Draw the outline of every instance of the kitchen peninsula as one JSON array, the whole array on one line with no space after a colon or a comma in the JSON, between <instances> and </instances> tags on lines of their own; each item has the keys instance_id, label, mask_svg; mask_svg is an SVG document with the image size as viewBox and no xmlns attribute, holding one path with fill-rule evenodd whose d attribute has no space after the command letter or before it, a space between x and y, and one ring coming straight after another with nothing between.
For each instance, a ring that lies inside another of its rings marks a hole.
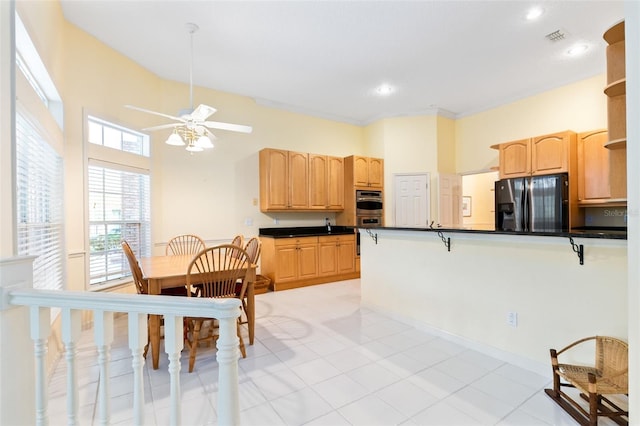
<instances>
[{"instance_id":1,"label":"kitchen peninsula","mask_svg":"<svg viewBox=\"0 0 640 426\"><path fill-rule=\"evenodd\" d=\"M460 341L475 349L545 375L550 375L549 349L585 336L600 334L627 338L627 242L625 232L580 231L555 234L530 234L484 230L439 228L431 229L375 228L359 230L361 237L361 290L363 306L377 310L448 339ZM584 264L580 264L574 248L583 244Z\"/></svg>"}]
</instances>

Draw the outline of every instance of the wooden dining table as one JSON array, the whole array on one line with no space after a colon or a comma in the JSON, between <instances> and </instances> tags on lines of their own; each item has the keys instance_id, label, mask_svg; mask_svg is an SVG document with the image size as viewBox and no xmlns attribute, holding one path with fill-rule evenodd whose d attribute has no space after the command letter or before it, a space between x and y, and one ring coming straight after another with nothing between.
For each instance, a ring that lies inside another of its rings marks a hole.
<instances>
[{"instance_id":1,"label":"wooden dining table","mask_svg":"<svg viewBox=\"0 0 640 426\"><path fill-rule=\"evenodd\" d=\"M162 289L184 287L186 282L187 269L194 258L193 254L181 255L140 257L139 262L143 277L148 283L148 295L160 295ZM249 344L252 345L254 341L255 319L255 294L254 287L256 276L256 265L252 265L246 269L245 281L247 281L246 298L246 311L249 339ZM160 325L160 315L149 315L149 333L152 357L153 369L158 369L159 359ZM224 275L224 270L219 272Z\"/></svg>"}]
</instances>

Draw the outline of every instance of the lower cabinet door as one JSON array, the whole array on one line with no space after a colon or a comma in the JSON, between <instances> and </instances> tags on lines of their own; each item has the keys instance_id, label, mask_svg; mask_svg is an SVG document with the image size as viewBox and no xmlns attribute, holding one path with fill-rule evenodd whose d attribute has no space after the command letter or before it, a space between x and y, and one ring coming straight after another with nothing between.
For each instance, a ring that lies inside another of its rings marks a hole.
<instances>
[{"instance_id":1,"label":"lower cabinet door","mask_svg":"<svg viewBox=\"0 0 640 426\"><path fill-rule=\"evenodd\" d=\"M275 257L276 261L275 274L275 278L276 282L283 282L292 281L297 279L297 272L298 254L297 245L284 245L276 248Z\"/></svg>"},{"instance_id":2,"label":"lower cabinet door","mask_svg":"<svg viewBox=\"0 0 640 426\"><path fill-rule=\"evenodd\" d=\"M317 242L313 244L298 245L298 279L303 279L314 278L318 276L318 247Z\"/></svg>"},{"instance_id":3,"label":"lower cabinet door","mask_svg":"<svg viewBox=\"0 0 640 426\"><path fill-rule=\"evenodd\" d=\"M328 241L324 242L319 242L319 276L325 276L336 275L337 273L338 252L337 248L336 241Z\"/></svg>"},{"instance_id":4,"label":"lower cabinet door","mask_svg":"<svg viewBox=\"0 0 640 426\"><path fill-rule=\"evenodd\" d=\"M340 240L339 245L337 248L338 255L337 256L337 273L340 274L355 272L356 269L355 264L355 236L350 236Z\"/></svg>"}]
</instances>

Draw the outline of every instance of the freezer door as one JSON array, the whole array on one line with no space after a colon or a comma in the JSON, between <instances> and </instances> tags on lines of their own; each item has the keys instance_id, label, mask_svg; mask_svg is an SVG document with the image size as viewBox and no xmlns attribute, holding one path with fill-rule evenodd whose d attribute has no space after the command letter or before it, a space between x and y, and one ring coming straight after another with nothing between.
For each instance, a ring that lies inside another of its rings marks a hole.
<instances>
[{"instance_id":1,"label":"freezer door","mask_svg":"<svg viewBox=\"0 0 640 426\"><path fill-rule=\"evenodd\" d=\"M496 181L495 186L495 222L496 230L503 231L526 231L525 226L524 204L525 194L525 179L521 178L515 178L513 179L507 179Z\"/></svg>"},{"instance_id":2,"label":"freezer door","mask_svg":"<svg viewBox=\"0 0 640 426\"><path fill-rule=\"evenodd\" d=\"M566 174L558 174L560 175L537 176L531 178L527 201L527 208L531 232L564 232L568 231L569 220L568 211L569 204L568 199L568 178Z\"/></svg>"}]
</instances>

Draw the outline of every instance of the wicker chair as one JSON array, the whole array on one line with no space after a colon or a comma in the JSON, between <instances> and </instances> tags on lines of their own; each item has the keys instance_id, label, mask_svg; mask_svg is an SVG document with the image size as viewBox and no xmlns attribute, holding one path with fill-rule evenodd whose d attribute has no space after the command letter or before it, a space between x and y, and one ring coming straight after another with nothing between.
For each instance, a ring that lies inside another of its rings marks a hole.
<instances>
[{"instance_id":1,"label":"wicker chair","mask_svg":"<svg viewBox=\"0 0 640 426\"><path fill-rule=\"evenodd\" d=\"M628 343L612 337L600 336L594 336L578 340L559 351L550 349L553 374L553 389L545 389L546 393L578 422L583 425L598 425L598 417L608 417L620 425L628 425L628 412L621 408L604 395L628 395ZM559 355L588 341L595 341L595 366L564 364L559 362ZM588 403L588 411L562 391L562 387L572 387L580 391L580 397Z\"/></svg>"},{"instance_id":2,"label":"wicker chair","mask_svg":"<svg viewBox=\"0 0 640 426\"><path fill-rule=\"evenodd\" d=\"M173 237L167 244L166 249L166 255L196 254L205 249L206 246L203 240L199 236L188 234Z\"/></svg>"},{"instance_id":3,"label":"wicker chair","mask_svg":"<svg viewBox=\"0 0 640 426\"><path fill-rule=\"evenodd\" d=\"M199 253L191 262L187 271L187 284L189 296L197 294L193 290L194 285L199 287L198 297L215 298L243 298L246 287L245 277L250 263L248 255L243 248L234 245L226 244L208 248ZM216 341L218 337L213 331L215 322L213 318L187 317L186 320L188 332L185 342L190 351L189 362L189 372L193 371L196 357L198 344L207 341ZM246 352L240 329L240 323L238 318L237 332L239 340L242 357L246 358ZM213 278L211 272L225 270L224 278L222 280ZM201 331L206 323L211 327L203 338ZM242 281L241 292L236 296L236 285L237 281ZM191 276L197 274L197 278Z\"/></svg>"}]
</instances>

